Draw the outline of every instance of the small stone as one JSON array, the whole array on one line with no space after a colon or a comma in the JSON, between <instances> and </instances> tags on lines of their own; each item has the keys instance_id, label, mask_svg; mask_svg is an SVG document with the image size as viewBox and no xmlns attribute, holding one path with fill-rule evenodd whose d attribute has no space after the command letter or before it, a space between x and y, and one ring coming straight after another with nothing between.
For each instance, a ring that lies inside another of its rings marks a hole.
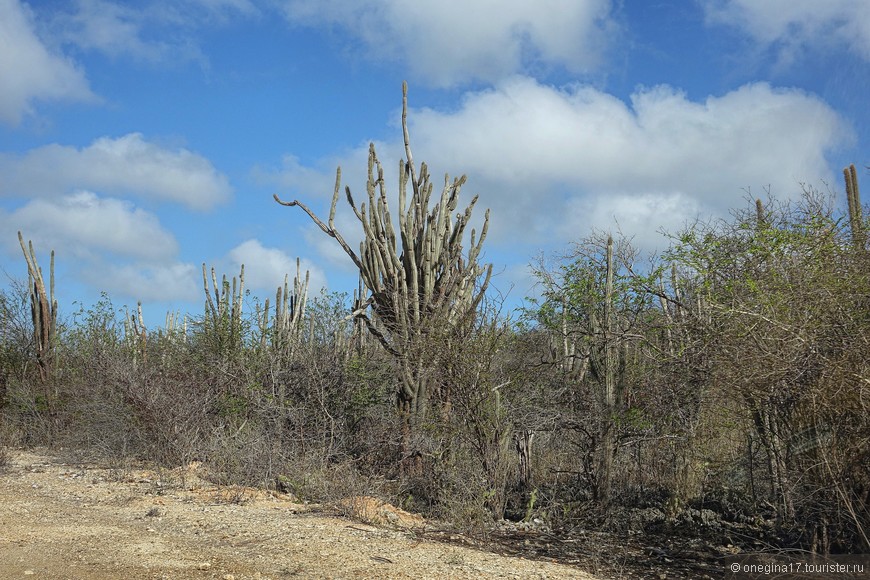
<instances>
[{"instance_id":1,"label":"small stone","mask_svg":"<svg viewBox=\"0 0 870 580\"><path fill-rule=\"evenodd\" d=\"M35 575L35 571L29 569L24 571L24 575Z\"/></svg>"},{"instance_id":2,"label":"small stone","mask_svg":"<svg viewBox=\"0 0 870 580\"><path fill-rule=\"evenodd\" d=\"M211 568L212 564L208 562L204 562L199 564L198 567L199 570L207 570Z\"/></svg>"},{"instance_id":3,"label":"small stone","mask_svg":"<svg viewBox=\"0 0 870 580\"><path fill-rule=\"evenodd\" d=\"M226 574L222 576L222 580L235 580L235 576L232 574Z\"/></svg>"}]
</instances>

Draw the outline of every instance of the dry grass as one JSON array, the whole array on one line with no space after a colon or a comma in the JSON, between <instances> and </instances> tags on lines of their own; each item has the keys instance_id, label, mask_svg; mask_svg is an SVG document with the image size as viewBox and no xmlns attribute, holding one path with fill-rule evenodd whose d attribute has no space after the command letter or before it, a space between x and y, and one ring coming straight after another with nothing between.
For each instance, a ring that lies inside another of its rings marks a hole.
<instances>
[{"instance_id":1,"label":"dry grass","mask_svg":"<svg viewBox=\"0 0 870 580\"><path fill-rule=\"evenodd\" d=\"M356 496L340 500L337 506L343 514L371 525L392 527L406 529L420 528L424 526L426 520L419 514L413 514L398 508L377 498L366 496Z\"/></svg>"}]
</instances>

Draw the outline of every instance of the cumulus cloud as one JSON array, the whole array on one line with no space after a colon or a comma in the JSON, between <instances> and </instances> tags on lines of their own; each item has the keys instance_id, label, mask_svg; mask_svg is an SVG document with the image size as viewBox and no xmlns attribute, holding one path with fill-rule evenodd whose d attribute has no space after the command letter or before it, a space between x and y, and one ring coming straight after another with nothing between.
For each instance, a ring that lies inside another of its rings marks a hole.
<instances>
[{"instance_id":1,"label":"cumulus cloud","mask_svg":"<svg viewBox=\"0 0 870 580\"><path fill-rule=\"evenodd\" d=\"M81 189L97 190L109 194L135 194L145 197L181 203L193 209L206 210L230 198L231 190L227 178L218 172L206 158L184 148L172 150L148 141L140 133L132 133L115 139L107 137L99 138L87 147L79 149L74 147L52 144L34 149L22 156L0 154L0 172L5 176L0 185L0 194L22 196L50 196Z\"/></svg>"},{"instance_id":2,"label":"cumulus cloud","mask_svg":"<svg viewBox=\"0 0 870 580\"><path fill-rule=\"evenodd\" d=\"M42 253L52 249L57 251L68 274L98 292L106 291L115 298L149 301L189 301L197 298L201 288L197 269L192 265L176 261L179 248L176 237L161 225L157 216L126 201L97 195L92 192L81 191L55 199L35 199L12 211L0 210L0 231L12 232L21 231ZM21 256L14 234L0 240L6 253Z\"/></svg>"},{"instance_id":3,"label":"cumulus cloud","mask_svg":"<svg viewBox=\"0 0 870 580\"><path fill-rule=\"evenodd\" d=\"M420 0L413 2L400 0L286 0L284 4L288 21L299 24L338 27L346 35L358 41L373 57L404 61L418 78L435 86L450 86L470 80L492 81L530 66L560 66L574 73L586 72L600 65L603 52L614 32L610 0L543 0L533 3L522 0L479 0L472 2L457 0Z\"/></svg>"},{"instance_id":4,"label":"cumulus cloud","mask_svg":"<svg viewBox=\"0 0 870 580\"><path fill-rule=\"evenodd\" d=\"M367 176L368 143L339 155L331 155L317 162L316 167L306 166L296 156L288 154L283 157L279 168L257 167L254 171L254 177L258 182L280 186L279 197L285 201L299 200L307 206L324 222L328 219L329 206L335 189L335 168L341 166L341 192L334 221L336 229L352 249L357 252L362 238L362 226L346 202L345 187L349 187L358 206L367 202L366 184ZM290 209L295 212L308 224L303 230L303 236L307 247L314 249L319 257L331 266L347 273L355 271L355 266L336 240L326 235L298 208ZM375 147L393 186L398 182L397 162L405 154L400 143L386 143L378 142Z\"/></svg>"},{"instance_id":5,"label":"cumulus cloud","mask_svg":"<svg viewBox=\"0 0 870 580\"><path fill-rule=\"evenodd\" d=\"M230 250L227 257L237 270L243 263L245 267L245 281L248 288L274 293L275 289L283 285L285 275L289 275L290 284L297 273L297 267L296 260L280 249L263 246L259 240L249 239ZM313 293L327 285L325 275L322 269L304 259L301 262L301 275L304 280L306 270L310 273L309 292Z\"/></svg>"},{"instance_id":6,"label":"cumulus cloud","mask_svg":"<svg viewBox=\"0 0 870 580\"><path fill-rule=\"evenodd\" d=\"M674 233L680 231L687 221L702 213L700 202L684 192L658 193L611 195L585 198L579 197L570 198L565 205L565 218L558 227L557 234L562 240L576 240L583 237L579 232L591 233L593 228L608 231L618 231L630 237L634 246L639 248L652 249L662 246L662 231Z\"/></svg>"},{"instance_id":7,"label":"cumulus cloud","mask_svg":"<svg viewBox=\"0 0 870 580\"><path fill-rule=\"evenodd\" d=\"M628 103L593 88L576 85L559 90L525 78L514 78L491 90L468 95L461 110L448 113L426 110L413 113L412 137L433 167L444 167L470 174L469 189L480 188L483 205L494 207L493 226L506 219L516 229L524 226L531 231L552 232L552 224L583 199L589 216L613 209L615 219L640 225L657 218L656 209L677 199L692 200L678 207L687 218L699 209L721 213L740 201L743 188L769 186L779 195L793 194L798 182L834 177L825 155L853 136L838 114L816 97L797 90L776 89L764 83L747 85L721 96L711 96L700 102L690 101L683 93L665 86L637 90Z\"/></svg>"},{"instance_id":8,"label":"cumulus cloud","mask_svg":"<svg viewBox=\"0 0 870 580\"><path fill-rule=\"evenodd\" d=\"M524 188L543 183L563 183L583 189L614 192L685 191L704 198L718 196L717 186L767 183L772 179L793 183L795 177L816 178L829 175L824 154L850 134L837 113L819 99L798 90L776 89L765 83L749 84L720 97L710 96L702 102L691 102L683 93L667 86L639 89L628 103L594 88L578 85L557 89L518 76L490 90L468 95L461 110L445 113L427 109L413 113L412 136L418 147L447 165L489 180L523 184Z\"/></svg>"},{"instance_id":9,"label":"cumulus cloud","mask_svg":"<svg viewBox=\"0 0 870 580\"><path fill-rule=\"evenodd\" d=\"M186 0L178 1L156 0L134 3L127 3L108 0L78 0L67 11L55 11L51 17L51 29L59 42L74 45L81 49L101 52L113 58L128 57L135 60L157 64L197 61L203 63L207 61L191 32L206 24L227 22L232 18L256 16L260 12L251 0Z\"/></svg>"},{"instance_id":10,"label":"cumulus cloud","mask_svg":"<svg viewBox=\"0 0 870 580\"><path fill-rule=\"evenodd\" d=\"M33 16L29 8L18 0L0 0L0 89L0 121L13 125L18 124L24 116L34 112L34 102L39 100L92 101L97 98L91 91L84 74L73 62L61 55L51 52L35 33Z\"/></svg>"},{"instance_id":11,"label":"cumulus cloud","mask_svg":"<svg viewBox=\"0 0 870 580\"><path fill-rule=\"evenodd\" d=\"M260 183L276 186L282 189L279 195L283 198L298 194L309 196L322 196L331 195L334 190L335 176L335 167L331 167L333 172L331 177L328 172L330 164L325 161L319 164L318 168L309 167L302 164L297 156L290 154L285 154L282 159L279 167L272 167L258 166L253 169L252 174L253 178ZM288 188L292 188L287 194L283 191Z\"/></svg>"},{"instance_id":12,"label":"cumulus cloud","mask_svg":"<svg viewBox=\"0 0 870 580\"><path fill-rule=\"evenodd\" d=\"M79 257L91 257L104 253L109 253L122 257L151 260L161 260L175 255L179 248L173 235L162 227L155 215L134 206L128 202L111 198L102 198L91 192L84 191L52 200L41 199L33 200L10 213L0 212L0 222L4 231L22 231L29 238L39 241L41 246L63 250L67 254Z\"/></svg>"},{"instance_id":13,"label":"cumulus cloud","mask_svg":"<svg viewBox=\"0 0 870 580\"><path fill-rule=\"evenodd\" d=\"M322 230L314 224L311 224L303 230L303 237L308 248L314 249L320 259L331 267L347 274L356 272L356 267L351 259L337 241L331 237L324 234ZM335 227L352 250L359 256L360 252L360 244L363 238L363 232L362 225L346 204L343 197L339 204L334 221ZM320 219L324 219L328 216L323 214Z\"/></svg>"},{"instance_id":14,"label":"cumulus cloud","mask_svg":"<svg viewBox=\"0 0 870 580\"><path fill-rule=\"evenodd\" d=\"M78 0L75 11L70 13L59 13L54 16L54 28L62 40L87 50L97 50L114 57L123 55L154 62L161 60L172 50L172 45L164 41L147 40L143 37L144 13L134 8L102 0Z\"/></svg>"},{"instance_id":15,"label":"cumulus cloud","mask_svg":"<svg viewBox=\"0 0 870 580\"><path fill-rule=\"evenodd\" d=\"M704 6L708 23L730 25L744 31L763 46L775 46L785 64L789 64L800 52L808 47L818 47L834 43L846 47L861 58L870 61L870 11L865 0L827 0L823 1L805 0L766 0L762 2L755 0L705 0Z\"/></svg>"},{"instance_id":16,"label":"cumulus cloud","mask_svg":"<svg viewBox=\"0 0 870 580\"><path fill-rule=\"evenodd\" d=\"M193 301L202 298L201 271L192 264L179 262L159 263L133 263L123 264L96 262L79 273L84 281L96 289L107 292L110 296L146 302L162 302Z\"/></svg>"},{"instance_id":17,"label":"cumulus cloud","mask_svg":"<svg viewBox=\"0 0 870 580\"><path fill-rule=\"evenodd\" d=\"M500 243L521 240L536 244L565 241L586 235L590 226L612 229L619 223L625 233L652 240L657 229L695 217L699 212L720 214L741 203L745 188L760 189L769 185L774 193L785 198L799 191L798 183L835 179L825 155L854 137L841 117L819 98L798 90L774 88L765 83L750 84L725 94L694 102L678 90L665 86L638 89L628 102L585 85L554 88L524 77L512 77L487 90L467 94L459 108L448 112L425 109L409 112L415 160L426 160L435 175L468 173L467 199L479 192L478 214L486 207L492 208L491 240ZM397 152L402 149L398 139L386 149ZM396 180L387 173L388 185L395 190ZM396 159L382 155L386 168ZM348 157L360 158L359 151Z\"/></svg>"}]
</instances>

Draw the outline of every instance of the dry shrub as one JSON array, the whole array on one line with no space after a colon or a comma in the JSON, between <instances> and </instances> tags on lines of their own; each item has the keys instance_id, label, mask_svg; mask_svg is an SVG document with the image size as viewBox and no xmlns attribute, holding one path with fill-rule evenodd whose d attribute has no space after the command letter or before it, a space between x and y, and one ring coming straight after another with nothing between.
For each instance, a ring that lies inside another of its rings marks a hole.
<instances>
[{"instance_id":1,"label":"dry shrub","mask_svg":"<svg viewBox=\"0 0 870 580\"><path fill-rule=\"evenodd\" d=\"M333 505L339 505L341 501L354 497L371 496L389 497L388 488L385 481L379 476L362 473L355 462L349 460L338 463L325 463L317 456L307 456L287 466L291 468L285 475L288 481L293 482L298 495L307 500ZM345 515L354 515L347 511Z\"/></svg>"},{"instance_id":2,"label":"dry shrub","mask_svg":"<svg viewBox=\"0 0 870 580\"><path fill-rule=\"evenodd\" d=\"M336 505L344 515L371 525L386 526L405 529L409 529L422 527L426 520L419 514L414 514L396 507L375 497L367 496L352 496L339 501Z\"/></svg>"}]
</instances>

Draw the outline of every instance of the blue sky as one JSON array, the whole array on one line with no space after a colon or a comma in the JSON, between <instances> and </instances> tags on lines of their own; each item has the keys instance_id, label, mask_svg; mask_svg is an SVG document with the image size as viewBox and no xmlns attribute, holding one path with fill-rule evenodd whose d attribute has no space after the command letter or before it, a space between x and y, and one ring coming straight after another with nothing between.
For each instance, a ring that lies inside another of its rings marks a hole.
<instances>
[{"instance_id":1,"label":"blue sky","mask_svg":"<svg viewBox=\"0 0 870 580\"><path fill-rule=\"evenodd\" d=\"M428 162L434 176L468 174L463 199L479 194L477 217L492 209L484 259L495 264L494 287L518 300L531 292L527 265L539 253L563 250L595 229L622 231L648 250L663 245L659 229L675 231L696 217L720 216L768 188L781 200L798 196L802 183L841 190L841 169L850 163L869 166L870 16L867 0L623 0L139 0L133 3L109 0L0 0L0 266L11 277L27 276L16 233L32 239L45 269L50 248L57 250L57 293L67 313L73 300L92 305L105 290L118 306L144 302L148 324L160 324L167 310L200 313L203 299L201 263L232 276L244 262L248 289L261 298L272 295L298 257L311 272L313 286L348 292L357 285L351 262L300 210L278 206L271 195L301 199L325 217L338 164L358 200L364 195L367 144L374 141L394 192L401 153L401 81L410 82L410 130L415 160ZM348 240L358 240L360 226L343 203L335 222Z\"/></svg>"}]
</instances>

